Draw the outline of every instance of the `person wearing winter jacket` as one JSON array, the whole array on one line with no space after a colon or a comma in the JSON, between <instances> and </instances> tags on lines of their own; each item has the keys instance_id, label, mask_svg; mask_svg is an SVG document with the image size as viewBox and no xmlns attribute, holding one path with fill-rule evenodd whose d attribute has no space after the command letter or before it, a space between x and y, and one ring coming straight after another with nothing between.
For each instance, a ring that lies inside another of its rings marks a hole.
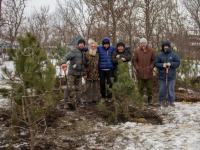
<instances>
[{"instance_id":1,"label":"person wearing winter jacket","mask_svg":"<svg viewBox=\"0 0 200 150\"><path fill-rule=\"evenodd\" d=\"M66 67L67 68L66 62L69 61L70 61L68 72L67 81L68 79L68 89L65 90L65 96L66 100L64 100L68 103L72 103L76 105L77 107L80 103L81 97L81 90L82 76L84 76L84 69L85 57L84 53L85 53L84 49L85 45L85 40L81 39L80 39L77 44L77 47L73 49L70 50L67 55L63 58L61 67L62 67L64 71ZM65 104L65 108L68 108L68 106L69 105Z\"/></svg>"},{"instance_id":2,"label":"person wearing winter jacket","mask_svg":"<svg viewBox=\"0 0 200 150\"><path fill-rule=\"evenodd\" d=\"M89 46L89 50L85 53L85 70L86 74L85 78L86 82L86 103L89 104L93 102L94 103L96 103L99 99L99 93L97 92L99 88L98 89L99 75L99 71L98 67L99 61L99 54L97 52L97 43L95 42L91 42Z\"/></svg>"},{"instance_id":3,"label":"person wearing winter jacket","mask_svg":"<svg viewBox=\"0 0 200 150\"><path fill-rule=\"evenodd\" d=\"M176 70L180 65L180 61L176 53L172 51L170 42L166 40L167 41L163 41L162 46L162 50L160 54L156 57L155 63L155 67L158 68L159 74L159 99L161 106L165 107L166 105L166 94L168 90L168 98L171 106L175 106L174 102L175 100L175 94L174 90L176 77Z\"/></svg>"},{"instance_id":4,"label":"person wearing winter jacket","mask_svg":"<svg viewBox=\"0 0 200 150\"><path fill-rule=\"evenodd\" d=\"M111 60L114 65L115 69L114 70L114 82L118 81L117 80L117 69L118 61L127 62L129 62L131 59L131 54L129 49L125 49L125 44L122 42L118 42L116 48L117 49L113 51Z\"/></svg>"},{"instance_id":5,"label":"person wearing winter jacket","mask_svg":"<svg viewBox=\"0 0 200 150\"><path fill-rule=\"evenodd\" d=\"M101 98L103 98L105 100L110 101L111 97L112 99L112 95L109 89L106 90L106 81L109 88L112 88L112 83L111 78L112 72L114 68L114 66L112 62L111 61L112 54L115 49L114 47L110 45L110 39L108 37L104 37L102 40L102 45L97 48L99 56L99 70L100 82L100 86Z\"/></svg>"},{"instance_id":6,"label":"person wearing winter jacket","mask_svg":"<svg viewBox=\"0 0 200 150\"><path fill-rule=\"evenodd\" d=\"M132 63L134 67L136 70L137 77L138 81L138 85L139 91L141 96L143 96L143 90L145 87L147 88L148 104L150 104L152 103L153 87L153 72L155 56L155 50L148 45L147 40L148 39L142 38L140 40L140 47L135 50L132 60Z\"/></svg>"}]
</instances>

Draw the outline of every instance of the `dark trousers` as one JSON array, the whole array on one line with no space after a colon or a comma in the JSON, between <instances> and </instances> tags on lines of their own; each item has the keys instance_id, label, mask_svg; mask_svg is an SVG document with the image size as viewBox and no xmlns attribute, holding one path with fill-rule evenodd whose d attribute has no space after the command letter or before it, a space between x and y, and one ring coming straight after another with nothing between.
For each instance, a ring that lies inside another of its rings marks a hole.
<instances>
[{"instance_id":1,"label":"dark trousers","mask_svg":"<svg viewBox=\"0 0 200 150\"><path fill-rule=\"evenodd\" d=\"M99 99L99 93L98 90L99 92L98 84L99 86L98 82L100 81L96 80L86 80L86 102L97 102Z\"/></svg>"},{"instance_id":2,"label":"dark trousers","mask_svg":"<svg viewBox=\"0 0 200 150\"><path fill-rule=\"evenodd\" d=\"M153 79L138 79L138 85L139 91L142 97L144 94L144 92L143 91L146 86L147 90L147 96L152 96L153 94Z\"/></svg>"},{"instance_id":3,"label":"dark trousers","mask_svg":"<svg viewBox=\"0 0 200 150\"><path fill-rule=\"evenodd\" d=\"M82 76L70 75L68 75L67 78L68 82L66 83L68 84L64 94L65 94L65 101L68 102L76 102L80 103L81 95L81 88Z\"/></svg>"},{"instance_id":4,"label":"dark trousers","mask_svg":"<svg viewBox=\"0 0 200 150\"><path fill-rule=\"evenodd\" d=\"M111 90L112 86L111 78L112 72L112 70L100 70L100 85L101 97L104 98L111 98L112 96ZM106 80L107 82L107 87L106 84Z\"/></svg>"}]
</instances>

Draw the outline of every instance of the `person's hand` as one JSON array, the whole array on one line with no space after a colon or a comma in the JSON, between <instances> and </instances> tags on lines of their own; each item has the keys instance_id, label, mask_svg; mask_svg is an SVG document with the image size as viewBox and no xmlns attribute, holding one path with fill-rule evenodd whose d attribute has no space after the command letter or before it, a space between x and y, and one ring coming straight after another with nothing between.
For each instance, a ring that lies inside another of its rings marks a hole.
<instances>
[{"instance_id":1,"label":"person's hand","mask_svg":"<svg viewBox=\"0 0 200 150\"><path fill-rule=\"evenodd\" d=\"M126 59L124 58L122 58L122 61L126 61Z\"/></svg>"},{"instance_id":2,"label":"person's hand","mask_svg":"<svg viewBox=\"0 0 200 150\"><path fill-rule=\"evenodd\" d=\"M116 55L116 58L119 58L120 56L121 55Z\"/></svg>"},{"instance_id":3,"label":"person's hand","mask_svg":"<svg viewBox=\"0 0 200 150\"><path fill-rule=\"evenodd\" d=\"M67 64L62 64L61 67L63 70L64 71L68 70L67 69Z\"/></svg>"},{"instance_id":4,"label":"person's hand","mask_svg":"<svg viewBox=\"0 0 200 150\"><path fill-rule=\"evenodd\" d=\"M167 63L164 63L163 66L165 69L167 67Z\"/></svg>"},{"instance_id":5,"label":"person's hand","mask_svg":"<svg viewBox=\"0 0 200 150\"><path fill-rule=\"evenodd\" d=\"M74 63L73 68L76 68L76 64L75 65Z\"/></svg>"},{"instance_id":6,"label":"person's hand","mask_svg":"<svg viewBox=\"0 0 200 150\"><path fill-rule=\"evenodd\" d=\"M168 62L167 64L166 62L166 67L168 67L168 69L171 65L172 64Z\"/></svg>"}]
</instances>

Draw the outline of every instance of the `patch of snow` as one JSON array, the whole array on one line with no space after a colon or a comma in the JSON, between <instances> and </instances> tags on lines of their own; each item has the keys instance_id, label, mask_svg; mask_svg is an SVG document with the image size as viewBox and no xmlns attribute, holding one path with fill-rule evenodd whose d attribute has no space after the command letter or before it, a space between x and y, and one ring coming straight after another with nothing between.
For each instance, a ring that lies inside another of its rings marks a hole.
<instances>
[{"instance_id":1,"label":"patch of snow","mask_svg":"<svg viewBox=\"0 0 200 150\"><path fill-rule=\"evenodd\" d=\"M4 98L1 94L0 96L0 108L5 108L9 107L9 102L11 102L7 99L9 98Z\"/></svg>"},{"instance_id":2,"label":"patch of snow","mask_svg":"<svg viewBox=\"0 0 200 150\"><path fill-rule=\"evenodd\" d=\"M139 149L147 150L152 149L187 149L194 150L199 149L200 145L200 114L199 116L200 108L200 103L190 104L176 103L176 107L167 109L167 114L163 115L164 125L139 124L132 122L128 122L115 126L116 127L110 126L114 130L122 130L123 136L116 139L115 144L116 149L121 148L128 150ZM162 109L158 111L163 111Z\"/></svg>"}]
</instances>

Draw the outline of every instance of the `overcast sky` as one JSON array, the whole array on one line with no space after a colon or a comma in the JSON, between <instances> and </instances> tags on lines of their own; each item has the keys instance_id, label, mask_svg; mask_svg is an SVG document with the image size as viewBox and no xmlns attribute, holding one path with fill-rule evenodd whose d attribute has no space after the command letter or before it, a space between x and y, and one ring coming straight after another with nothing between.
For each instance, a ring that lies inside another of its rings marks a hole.
<instances>
[{"instance_id":1,"label":"overcast sky","mask_svg":"<svg viewBox=\"0 0 200 150\"><path fill-rule=\"evenodd\" d=\"M56 2L57 4L56 0L28 0L27 5L25 12L26 15L29 15L34 9L38 9L42 6L49 6L50 10L50 12L54 11L55 10Z\"/></svg>"}]
</instances>

